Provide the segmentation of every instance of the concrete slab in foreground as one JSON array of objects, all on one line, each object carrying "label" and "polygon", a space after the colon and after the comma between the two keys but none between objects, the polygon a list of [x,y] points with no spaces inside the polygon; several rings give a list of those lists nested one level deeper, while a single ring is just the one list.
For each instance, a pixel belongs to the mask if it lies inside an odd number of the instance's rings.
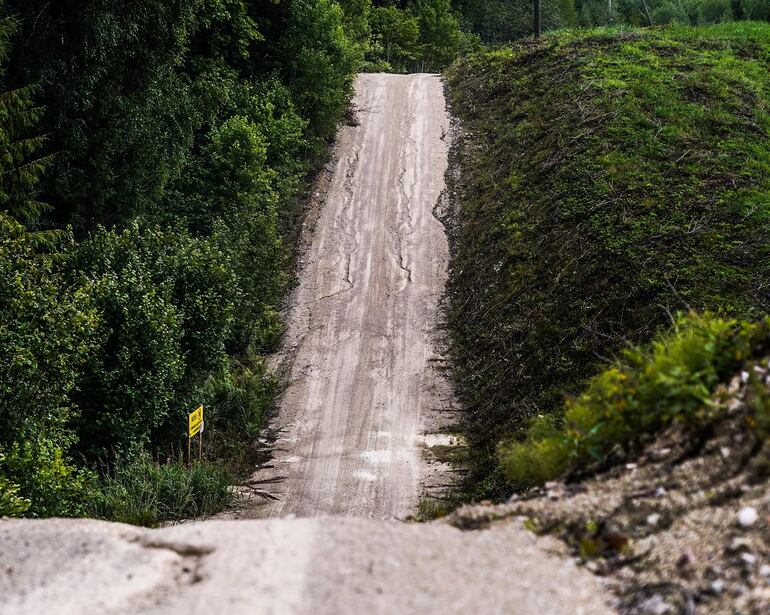
[{"label": "concrete slab in foreground", "polygon": [[146,530],[130,526],[89,520],[0,520],[0,596],[0,615],[19,615],[48,613],[60,615],[180,613],[186,615],[292,614],[335,615],[358,614],[466,613],[539,615],[569,613],[595,614],[611,612],[601,599],[605,595],[598,579],[566,559],[549,555],[538,546],[536,537],[513,522],[482,531],[463,532],[445,524],[409,524],[361,519],[315,518],[194,523],[158,530]]}]

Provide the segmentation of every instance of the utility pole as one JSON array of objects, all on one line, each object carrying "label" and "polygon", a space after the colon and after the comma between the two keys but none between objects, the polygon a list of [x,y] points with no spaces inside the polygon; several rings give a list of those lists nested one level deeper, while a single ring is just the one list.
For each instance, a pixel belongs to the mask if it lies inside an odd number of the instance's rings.
[{"label": "utility pole", "polygon": [[646,0],[642,0],[643,7],[650,27],[653,27],[653,22]]},{"label": "utility pole", "polygon": [[534,35],[537,39],[542,35],[541,16],[541,0],[533,0],[534,6],[534,13],[533,17],[534,27]]}]

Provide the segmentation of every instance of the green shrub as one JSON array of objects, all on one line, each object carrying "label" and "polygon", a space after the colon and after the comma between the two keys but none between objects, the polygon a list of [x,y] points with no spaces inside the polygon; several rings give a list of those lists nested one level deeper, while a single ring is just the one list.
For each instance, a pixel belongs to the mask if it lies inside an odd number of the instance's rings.
[{"label": "green shrub", "polygon": [[184,332],[182,316],[173,303],[173,280],[155,278],[156,272],[137,247],[142,233],[135,227],[122,233],[101,231],[79,245],[70,262],[73,274],[87,291],[100,315],[96,331],[101,346],[89,358],[79,379],[78,388],[73,397],[81,411],[76,424],[82,452],[92,459],[110,457],[115,453],[125,456],[149,443],[151,433],[167,419],[185,371],[185,359],[181,352]]},{"label": "green shrub", "polygon": [[231,370],[225,370],[209,378],[201,392],[201,399],[206,400],[206,429],[232,433],[236,440],[252,440],[258,436],[278,389],[278,384],[275,378],[268,370],[262,359],[251,359],[251,367],[237,366]]},{"label": "green shrub", "polygon": [[715,317],[691,315],[680,319],[674,332],[663,336],[649,346],[632,348],[625,352],[624,359],[591,379],[583,393],[565,404],[563,420],[557,422],[551,417],[535,417],[524,441],[505,444],[500,447],[501,464],[509,480],[518,486],[525,487],[559,477],[576,468],[584,468],[591,463],[601,463],[619,446],[625,449],[675,421],[686,425],[693,436],[706,429],[716,409],[711,399],[716,386],[731,377],[745,362],[770,348],[770,319],[755,323],[738,322]]},{"label": "green shrub", "polygon": [[258,126],[244,117],[235,116],[213,131],[207,151],[210,164],[208,182],[211,186],[222,186],[210,196],[209,202],[222,202],[220,221],[215,230],[213,240],[227,257],[236,274],[239,286],[235,316],[234,342],[242,353],[249,347],[255,350],[265,350],[264,346],[271,341],[271,329],[274,311],[287,281],[284,270],[286,256],[281,239],[278,209],[278,194],[272,189],[272,179],[275,172],[267,167],[268,146]]},{"label": "green shrub", "polygon": [[155,463],[146,456],[140,456],[135,462],[118,462],[112,472],[103,479],[98,493],[93,500],[93,510],[89,512],[95,517],[150,527],[154,527],[164,522],[211,515],[224,509],[232,499],[230,488],[231,478],[227,472],[221,468],[210,464],[195,462],[190,468],[181,462],[165,464]]},{"label": "green shrub", "polygon": [[82,368],[95,348],[97,340],[92,331],[99,321],[86,293],[68,287],[58,259],[35,252],[36,240],[25,234],[18,236],[4,234],[0,229],[0,349],[0,444],[0,480],[6,514],[74,516],[82,510],[82,498],[86,490],[86,476],[73,466],[67,455],[76,438],[71,425],[77,410],[71,398]]},{"label": "green shrub", "polygon": [[[0,517],[20,517],[28,510],[31,504],[29,499],[24,498],[19,495],[19,486],[10,482],[4,477],[0,475]],[[3,461],[3,456],[0,454],[0,465]]]},{"label": "green shrub", "polygon": [[97,343],[92,331],[98,321],[97,314],[85,293],[69,287],[57,259],[35,252],[35,242],[26,235],[17,236],[0,231],[0,349],[0,429],[0,444],[21,441],[34,436],[47,435],[58,440],[66,447],[72,442],[73,435],[67,431],[67,424],[74,411],[70,395],[77,382],[79,371]]},{"label": "green shrub", "polygon": [[93,476],[91,472],[76,467],[65,456],[61,443],[55,442],[43,437],[32,437],[22,443],[16,442],[0,450],[0,476],[18,486],[18,494],[22,495],[30,504],[29,509],[24,511],[28,516],[43,517],[76,517],[85,515],[88,500],[92,493]]},{"label": "green shrub", "polygon": [[237,361],[228,369],[212,374],[197,392],[197,399],[205,406],[206,428],[204,451],[206,458],[222,465],[238,480],[251,476],[255,467],[264,461],[264,450],[259,443],[259,438],[278,391],[278,383],[261,357],[246,357],[241,361]]},{"label": "green shrub", "polygon": [[703,28],[675,27],[641,31],[566,32],[545,37],[541,42],[477,54],[454,65],[447,75],[452,108],[463,122],[464,138],[457,159],[463,170],[455,188],[459,200],[456,248],[449,287],[452,303],[450,314],[458,388],[466,403],[469,435],[487,472],[494,466],[494,449],[501,436],[522,435],[528,417],[562,413],[564,395],[573,395],[628,343],[647,343],[677,310],[719,311],[730,317],[752,319],[770,310],[770,297],[764,288],[770,275],[770,212],[766,206],[770,189],[770,71],[770,25],[744,22]]},{"label": "green shrub", "polygon": [[235,309],[241,296],[231,262],[213,241],[192,238],[183,231],[173,232],[133,225],[122,232],[100,231],[81,243],[71,259],[70,266],[100,310],[99,337],[102,341],[100,350],[93,353],[83,374],[75,398],[83,413],[77,424],[81,441],[91,447],[80,446],[92,458],[110,456],[114,451],[124,457],[151,443],[155,447],[180,443],[184,433],[184,419],[188,409],[198,404],[197,391],[210,374],[224,368],[229,362],[226,346],[232,338]]},{"label": "green shrub", "polygon": [[238,353],[271,349],[280,331],[276,322],[276,306],[286,287],[285,267],[287,255],[281,236],[293,225],[294,203],[303,166],[299,155],[305,123],[296,115],[286,89],[276,82],[267,82],[254,89],[231,92],[237,100],[232,106],[233,115],[211,128],[202,140],[182,179],[176,185],[156,219],[187,226],[194,236],[209,238],[236,277],[237,285],[233,325],[227,350]]}]

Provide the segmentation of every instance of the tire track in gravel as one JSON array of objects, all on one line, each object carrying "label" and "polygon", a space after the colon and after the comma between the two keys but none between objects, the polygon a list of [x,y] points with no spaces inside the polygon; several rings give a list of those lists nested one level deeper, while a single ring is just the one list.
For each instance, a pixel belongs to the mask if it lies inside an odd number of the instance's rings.
[{"label": "tire track in gravel", "polygon": [[441,78],[436,75],[366,74],[357,78],[355,104],[360,125],[343,127],[338,138],[334,173],[291,303],[283,349],[276,359],[288,379],[274,426],[280,430],[273,463],[253,476],[276,500],[253,500],[232,515],[238,517],[348,515],[382,518],[406,516],[414,512],[428,468],[422,454],[423,435],[436,430],[442,413],[454,407],[451,387],[435,366],[440,362],[435,343],[440,304],[447,278],[448,250],[444,229],[432,212],[445,187],[448,147],[443,138],[449,129]]}]

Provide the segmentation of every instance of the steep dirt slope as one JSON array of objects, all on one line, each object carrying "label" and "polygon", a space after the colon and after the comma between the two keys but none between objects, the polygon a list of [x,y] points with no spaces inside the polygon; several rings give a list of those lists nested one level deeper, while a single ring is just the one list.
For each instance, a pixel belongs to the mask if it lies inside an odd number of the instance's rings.
[{"label": "steep dirt slope", "polygon": [[451,388],[435,367],[443,361],[436,353],[435,336],[439,305],[446,284],[448,249],[443,227],[433,213],[442,192],[447,161],[446,133],[449,127],[440,76],[368,74],[358,78],[355,102],[359,125],[342,127],[338,142],[336,167],[294,293],[288,318],[289,327],[281,357],[288,384],[275,423],[281,430],[272,467],[259,471],[256,481],[277,481],[267,487],[276,500],[255,500],[238,514],[243,517],[333,514],[368,516],[380,518],[403,517],[415,511],[421,478],[426,474],[420,448],[423,434],[435,424],[435,412],[452,406]]}]

